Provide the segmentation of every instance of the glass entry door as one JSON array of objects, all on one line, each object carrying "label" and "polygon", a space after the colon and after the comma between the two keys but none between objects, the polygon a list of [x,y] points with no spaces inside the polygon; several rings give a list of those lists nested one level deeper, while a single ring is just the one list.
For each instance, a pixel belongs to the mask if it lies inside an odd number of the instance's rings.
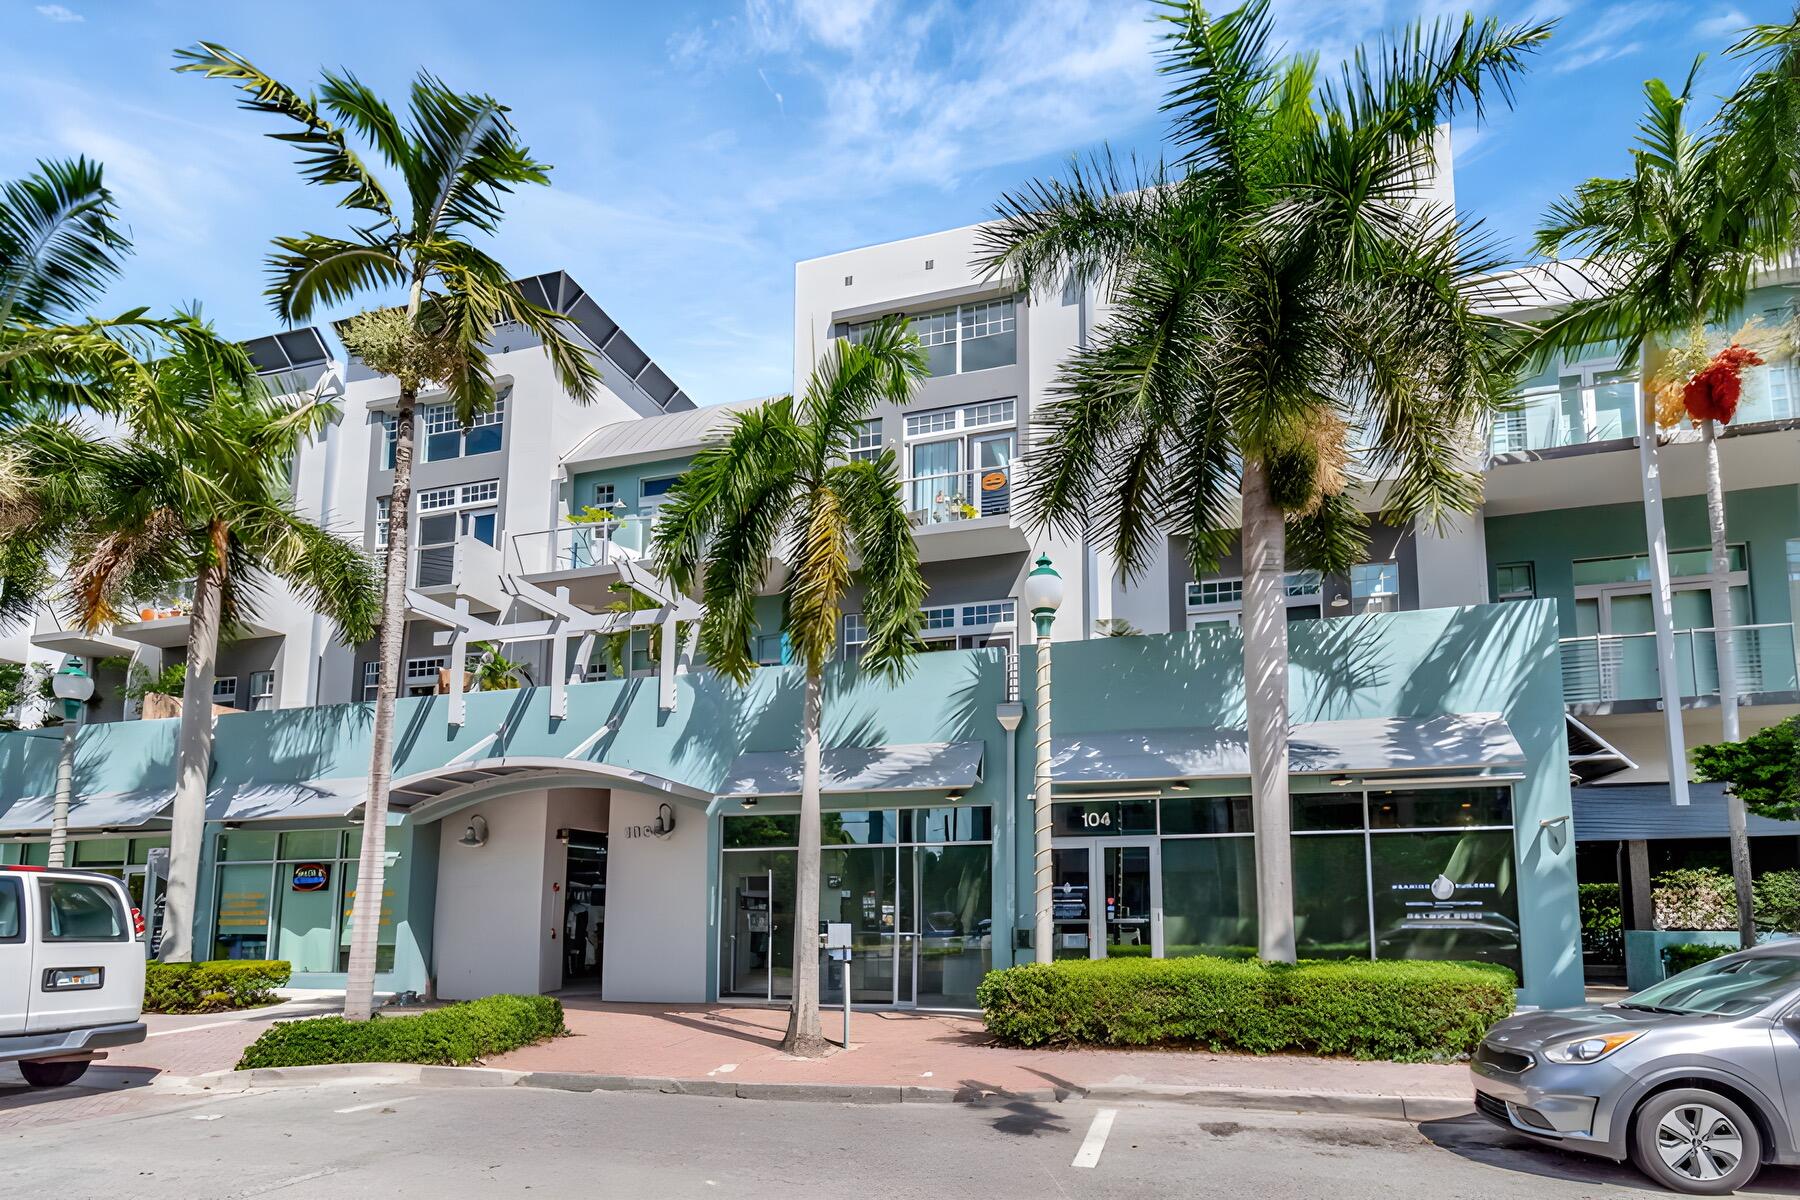
[{"label": "glass entry door", "polygon": [[1057,958],[1163,957],[1163,941],[1160,847],[1155,839],[1106,839],[1059,839],[1052,849],[1053,956]]}]

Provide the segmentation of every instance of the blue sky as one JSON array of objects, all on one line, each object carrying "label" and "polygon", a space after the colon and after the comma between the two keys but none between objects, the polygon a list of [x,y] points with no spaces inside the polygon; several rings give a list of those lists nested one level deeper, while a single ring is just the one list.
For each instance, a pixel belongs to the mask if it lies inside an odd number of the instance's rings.
[{"label": "blue sky", "polygon": [[[320,65],[345,66],[397,102],[417,66],[505,101],[534,152],[555,165],[554,187],[519,195],[495,252],[521,275],[564,267],[702,404],[785,390],[791,383],[792,267],[796,260],[983,219],[999,194],[1102,142],[1154,158],[1162,137],[1148,8],[1129,0],[887,0],[694,0],[478,3],[455,0],[313,0],[305,5],[183,0],[0,0],[0,178],[23,175],[36,159],[82,153],[104,160],[138,248],[107,304],[169,307],[196,299],[225,333],[248,337],[278,328],[262,297],[262,258],[273,235],[343,228],[330,192],[302,185],[283,147],[262,136],[275,122],[236,109],[226,84],[170,73],[171,50],[201,38],[226,43],[291,85],[310,86]],[[1716,56],[1746,22],[1782,19],[1782,0],[1519,0],[1475,5],[1479,13],[1560,18],[1559,31],[1520,88],[1518,109],[1457,133],[1457,201],[1520,252],[1542,207],[1586,175],[1623,171],[1646,77],[1681,78],[1697,51],[1714,52],[1701,90],[1727,90],[1738,68]],[[1464,11],[1445,0],[1276,0],[1283,40],[1334,61],[1360,40],[1416,16]]]}]

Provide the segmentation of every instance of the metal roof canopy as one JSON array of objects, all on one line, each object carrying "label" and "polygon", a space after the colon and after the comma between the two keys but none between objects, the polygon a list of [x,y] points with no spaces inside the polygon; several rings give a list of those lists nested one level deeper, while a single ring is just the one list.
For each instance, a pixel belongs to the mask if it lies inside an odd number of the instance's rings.
[{"label": "metal roof canopy", "polygon": [[[1290,733],[1289,768],[1292,774],[1347,774],[1515,768],[1527,765],[1526,756],[1503,719],[1495,713],[1472,713],[1423,718],[1368,718],[1296,724]],[[1191,727],[1118,733],[1084,734],[1055,739],[1051,763],[1052,780],[1058,785],[1248,777],[1250,773],[1247,733],[1243,728]]]},{"label": "metal roof canopy", "polygon": [[[89,831],[114,828],[140,828],[152,822],[167,819],[173,800],[172,790],[164,788],[76,796],[70,808],[69,827],[71,831]],[[0,815],[0,833],[49,833],[55,797],[40,795],[16,799]]]},{"label": "metal roof canopy", "polygon": [[[981,780],[984,743],[975,741],[899,744],[871,747],[833,747],[821,752],[821,792],[829,794],[910,791],[943,791],[970,787]],[[802,765],[801,750],[742,753],[734,760],[718,795],[731,797],[799,795]]]},{"label": "metal roof canopy", "polygon": [[259,374],[288,371],[324,363],[330,360],[330,353],[320,331],[312,326],[254,338],[241,344]]},{"label": "metal roof canopy", "polygon": [[[1723,783],[1689,783],[1689,805],[1678,807],[1671,802],[1668,783],[1579,786],[1571,789],[1576,842],[1720,838],[1729,837]],[[1800,837],[1800,821],[1775,820],[1751,813],[1747,815],[1748,835]]]},{"label": "metal roof canopy", "polygon": [[1571,775],[1582,784],[1590,784],[1623,771],[1636,769],[1636,763],[1572,715],[1565,715]]}]

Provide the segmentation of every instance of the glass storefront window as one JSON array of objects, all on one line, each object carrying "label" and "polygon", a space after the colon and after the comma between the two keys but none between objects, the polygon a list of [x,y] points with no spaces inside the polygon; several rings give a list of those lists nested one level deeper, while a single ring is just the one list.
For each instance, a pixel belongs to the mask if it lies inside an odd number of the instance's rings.
[{"label": "glass storefront window", "polygon": [[1100,799],[1059,802],[1052,805],[1053,835],[1060,837],[1080,837],[1156,834],[1156,800],[1146,799]]},{"label": "glass storefront window", "polygon": [[985,806],[900,810],[901,841],[905,842],[934,843],[988,841],[992,840],[992,809]]},{"label": "glass storefront window", "polygon": [[991,917],[992,907],[990,849],[987,845],[923,846],[913,852],[917,863],[919,928],[917,1002],[922,1006],[975,1008],[975,988],[991,966]]},{"label": "glass storefront window", "polygon": [[798,853],[787,850],[731,853],[722,856],[721,895],[725,906],[720,987],[722,993],[784,999],[792,995],[793,907]]},{"label": "glass storefront window", "polygon": [[1247,796],[1197,796],[1168,797],[1161,800],[1161,829],[1164,834],[1222,834],[1251,832],[1253,828],[1251,797]]},{"label": "glass storefront window", "polygon": [[791,847],[798,844],[799,819],[797,815],[768,814],[731,815],[724,819],[722,832],[723,846],[728,849],[770,847]]},{"label": "glass storefront window", "polygon": [[281,859],[295,860],[314,859],[320,860],[335,858],[339,841],[339,830],[320,830],[291,831],[280,834],[279,844]]},{"label": "glass storefront window", "polygon": [[1467,826],[1504,826],[1512,823],[1511,792],[1507,787],[1475,788],[1471,787],[1408,791],[1370,791],[1369,796],[1370,827],[1377,829],[1462,827]]},{"label": "glass storefront window", "polygon": [[1325,793],[1296,793],[1291,796],[1292,829],[1296,831],[1324,831],[1359,830],[1363,828],[1363,794],[1358,790],[1336,790]]},{"label": "glass storefront window", "polygon": [[821,842],[826,845],[860,844],[865,845],[890,844],[896,841],[897,820],[894,810],[844,811],[821,813]]},{"label": "glass storefront window", "polygon": [[134,865],[142,865],[148,862],[149,851],[154,848],[165,848],[169,846],[170,840],[167,836],[151,838],[134,838],[131,842],[130,857],[129,862]]},{"label": "glass storefront window", "polygon": [[[394,911],[395,893],[391,887],[384,890],[379,912],[379,924],[376,960],[376,971],[381,972],[392,971],[394,962],[396,931]],[[346,883],[341,890],[343,897],[339,938],[338,971],[347,971],[356,905],[356,890],[353,880]]]},{"label": "glass storefront window", "polygon": [[128,855],[128,840],[123,838],[77,840],[72,843],[72,861],[76,867],[123,866]]},{"label": "glass storefront window", "polygon": [[1372,835],[1370,846],[1377,957],[1495,962],[1520,973],[1520,943],[1511,830],[1431,833],[1393,833]]},{"label": "glass storefront window", "polygon": [[219,868],[214,957],[222,959],[259,960],[267,958],[269,923],[271,912],[271,864],[265,863],[224,865]]},{"label": "glass storefront window", "polygon": [[1367,958],[1370,953],[1367,870],[1364,835],[1360,833],[1296,836],[1291,839],[1297,955],[1302,959]]},{"label": "glass storefront window", "polygon": [[[333,944],[333,917],[341,888],[345,887],[346,863],[325,861],[309,864],[306,872],[296,872],[294,862],[275,865],[278,912],[274,926],[277,932],[276,958],[289,961],[294,972],[331,972],[337,968]],[[318,887],[318,872],[311,870],[315,866],[323,868],[326,877],[322,887]],[[336,830],[324,833],[334,851],[337,843]],[[354,864],[348,864],[348,872],[353,878]]]},{"label": "glass storefront window", "polygon": [[219,834],[218,854],[220,861],[271,861],[276,857],[277,833],[264,831],[229,830]]},{"label": "glass storefront window", "polygon": [[1254,838],[1245,837],[1165,839],[1161,844],[1164,953],[1167,957],[1206,955],[1229,957],[1252,957],[1257,949],[1257,906]]}]

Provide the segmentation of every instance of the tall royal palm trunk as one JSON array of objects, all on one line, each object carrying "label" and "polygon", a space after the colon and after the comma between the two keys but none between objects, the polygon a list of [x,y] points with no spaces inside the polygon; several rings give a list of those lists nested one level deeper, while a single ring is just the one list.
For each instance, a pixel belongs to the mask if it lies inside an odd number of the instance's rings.
[{"label": "tall royal palm trunk", "polygon": [[[1716,422],[1710,418],[1701,424],[1706,455],[1707,496],[1711,553],[1710,595],[1723,741],[1738,741],[1740,736],[1729,577],[1731,569],[1727,543],[1725,509]],[[1753,944],[1755,936],[1751,866],[1745,805],[1728,784],[1726,794],[1730,854],[1738,908],[1738,927],[1743,947]]]},{"label": "tall royal palm trunk", "polygon": [[213,691],[222,619],[223,586],[228,536],[225,527],[216,521],[209,530],[210,553],[196,577],[190,621],[178,741],[177,777],[171,820],[170,858],[159,958],[167,963],[194,961],[194,935],[214,734]]},{"label": "tall royal palm trunk", "polygon": [[1243,636],[1248,743],[1257,865],[1259,956],[1266,961],[1293,962],[1296,958],[1291,858],[1288,759],[1289,730],[1287,617],[1285,595],[1285,535],[1282,512],[1272,503],[1266,466],[1260,458],[1250,455],[1244,465],[1242,490]]},{"label": "tall royal palm trunk", "polygon": [[344,1015],[351,1020],[367,1020],[373,1013],[382,899],[385,893],[385,838],[391,775],[392,728],[400,675],[407,608],[408,519],[415,427],[416,387],[402,387],[396,412],[393,483],[387,514],[388,533],[379,642],[379,678],[371,738],[371,756],[351,932]]},{"label": "tall royal palm trunk", "polygon": [[820,1027],[818,921],[819,917],[821,835],[821,736],[823,679],[821,669],[808,667],[805,679],[801,735],[802,766],[795,904],[791,1017],[782,1049],[791,1054],[815,1056],[827,1049]]}]

